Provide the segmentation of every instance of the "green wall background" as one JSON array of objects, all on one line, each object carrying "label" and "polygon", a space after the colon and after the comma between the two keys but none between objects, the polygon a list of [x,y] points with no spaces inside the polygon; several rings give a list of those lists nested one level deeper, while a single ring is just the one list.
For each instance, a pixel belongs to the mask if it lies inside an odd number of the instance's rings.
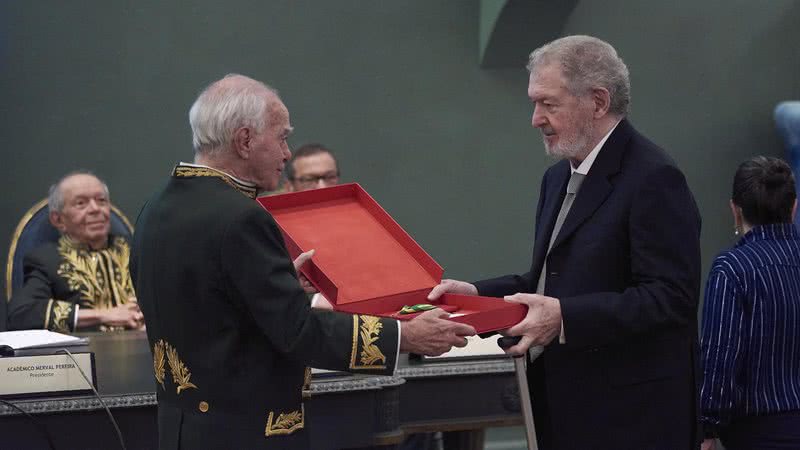
[{"label": "green wall background", "polygon": [[[291,113],[296,131],[292,145],[316,140],[332,146],[339,158],[345,181],[359,181],[444,268],[448,277],[471,279],[527,270],[540,177],[548,164],[538,132],[530,127],[531,108],[527,99],[526,53],[520,53],[516,67],[483,70],[479,65],[479,1],[422,0],[389,2],[287,0],[273,1],[99,1],[7,1],[0,3],[0,80],[2,155],[0,170],[6,194],[0,197],[0,236],[5,250],[17,220],[63,172],[87,167],[108,181],[114,202],[133,219],[150,192],[167,177],[174,162],[192,159],[187,110],[204,85],[232,71],[250,75],[279,89]],[[753,154],[783,155],[772,121],[772,107],[783,98],[800,98],[800,2],[791,0],[749,1],[606,1],[577,1],[562,26],[562,34],[592,34],[612,42],[630,67],[633,87],[632,121],[639,129],[670,152],[684,169],[703,214],[704,271],[716,252],[733,242],[731,220],[727,208],[730,180],[738,162]],[[527,52],[543,43],[529,42]]]}]

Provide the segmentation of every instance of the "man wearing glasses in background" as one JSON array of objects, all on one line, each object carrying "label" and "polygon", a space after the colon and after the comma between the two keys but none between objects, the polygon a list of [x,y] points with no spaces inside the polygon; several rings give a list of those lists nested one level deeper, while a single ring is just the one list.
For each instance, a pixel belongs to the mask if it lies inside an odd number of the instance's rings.
[{"label": "man wearing glasses in background", "polygon": [[[284,192],[297,192],[333,186],[337,185],[339,181],[339,171],[337,162],[330,149],[318,143],[310,143],[301,146],[294,151],[291,158],[284,168],[287,180],[284,186]],[[333,309],[327,299],[320,293],[315,293],[311,299],[312,308]]]},{"label": "man wearing glasses in background", "polygon": [[[284,168],[287,178],[285,189],[288,192],[304,191],[333,186],[339,183],[339,170],[337,162],[330,149],[319,143],[310,143],[301,146],[294,151],[291,159]],[[423,450],[437,448],[436,442],[437,438],[433,433],[411,434],[400,446],[400,450]],[[312,307],[327,309],[333,308],[321,293],[315,293],[311,301]]]},{"label": "man wearing glasses in background", "polygon": [[308,190],[338,185],[339,179],[339,171],[337,162],[330,150],[317,142],[300,146],[293,154],[292,158],[285,168],[287,179],[286,190],[290,192]]}]

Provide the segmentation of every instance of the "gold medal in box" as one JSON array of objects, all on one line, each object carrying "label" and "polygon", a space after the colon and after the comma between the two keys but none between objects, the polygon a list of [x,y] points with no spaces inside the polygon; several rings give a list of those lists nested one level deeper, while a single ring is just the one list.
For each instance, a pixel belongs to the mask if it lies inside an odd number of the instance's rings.
[{"label": "gold medal in box", "polygon": [[422,304],[417,304],[413,305],[405,305],[397,312],[393,314],[393,317],[402,319],[411,318],[423,312],[439,308],[450,313],[454,312],[458,310],[458,306],[454,305],[444,305]]}]

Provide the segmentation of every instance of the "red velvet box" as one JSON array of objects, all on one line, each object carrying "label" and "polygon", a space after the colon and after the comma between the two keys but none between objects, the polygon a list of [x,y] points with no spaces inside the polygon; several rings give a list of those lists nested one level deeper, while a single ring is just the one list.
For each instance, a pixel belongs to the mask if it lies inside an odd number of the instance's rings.
[{"label": "red velvet box", "polygon": [[[440,282],[443,270],[380,206],[359,184],[351,183],[327,188],[262,197],[257,200],[270,212],[281,228],[290,255],[294,258],[304,251],[315,249],[315,254],[310,262],[300,270],[318,290],[340,311],[408,319],[415,315],[396,315],[404,305],[428,303],[427,296],[431,289]],[[453,310],[451,320],[470,324],[480,333],[508,328],[522,320],[528,310],[525,306],[506,302],[498,298],[445,294],[436,302],[448,310]]]}]

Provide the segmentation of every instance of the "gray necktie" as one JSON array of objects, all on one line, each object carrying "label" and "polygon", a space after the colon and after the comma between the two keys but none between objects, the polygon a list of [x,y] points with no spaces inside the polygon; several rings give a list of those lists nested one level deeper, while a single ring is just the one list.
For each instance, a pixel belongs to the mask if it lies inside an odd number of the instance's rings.
[{"label": "gray necktie", "polygon": [[538,282],[536,292],[538,294],[544,295],[546,272],[546,260],[550,250],[560,231],[583,181],[586,175],[575,172],[573,172],[568,183],[567,192],[562,203],[561,208],[558,214],[549,242],[548,248]]},{"label": "gray necktie", "polygon": [[[579,189],[586,175],[575,172],[573,172],[568,183],[567,192],[563,201],[554,226],[549,242],[548,248],[538,282],[536,292],[537,294],[544,295],[546,272],[546,260],[554,242],[557,237],[570,210]],[[545,349],[541,346],[531,346],[528,351],[529,362],[535,360]]]}]

